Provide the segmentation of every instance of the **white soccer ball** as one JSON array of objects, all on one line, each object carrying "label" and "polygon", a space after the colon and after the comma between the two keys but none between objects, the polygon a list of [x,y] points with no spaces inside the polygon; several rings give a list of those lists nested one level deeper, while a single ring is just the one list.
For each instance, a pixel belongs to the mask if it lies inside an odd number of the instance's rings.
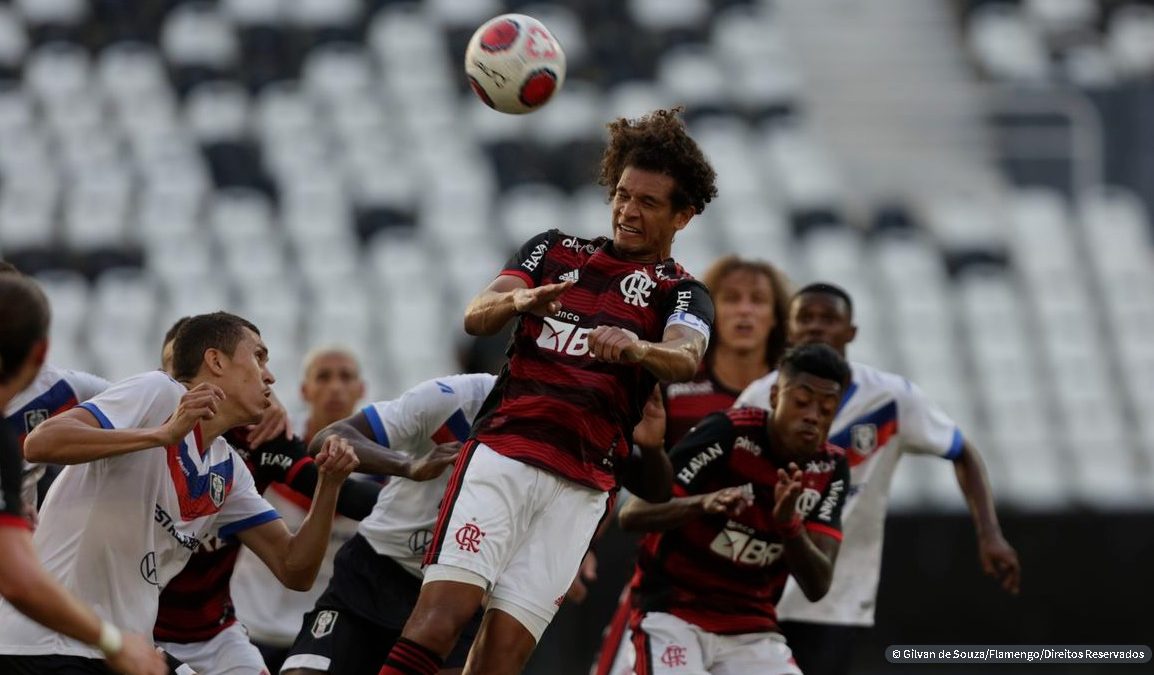
[{"label": "white soccer ball", "polygon": [[473,90],[482,101],[498,111],[511,114],[522,114],[532,112],[545,105],[562,86],[566,72],[565,55],[556,39],[540,21],[522,14],[506,14],[491,19],[478,28],[471,38],[465,53],[465,70]]}]

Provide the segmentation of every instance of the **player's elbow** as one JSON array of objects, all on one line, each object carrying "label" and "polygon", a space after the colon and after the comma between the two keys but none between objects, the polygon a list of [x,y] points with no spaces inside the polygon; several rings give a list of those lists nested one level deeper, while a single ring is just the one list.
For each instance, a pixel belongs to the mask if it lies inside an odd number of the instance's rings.
[{"label": "player's elbow", "polygon": [[799,584],[806,598],[811,602],[817,602],[824,598],[829,592],[832,582],[832,570],[824,571],[814,575],[804,584]]},{"label": "player's elbow", "polygon": [[34,429],[26,438],[23,447],[23,455],[25,460],[32,463],[51,463],[62,464],[67,463],[57,450],[62,446],[53,439],[55,424],[47,428],[44,427],[51,424],[51,420]]},{"label": "player's elbow", "polygon": [[309,591],[312,587],[318,574],[318,570],[316,566],[309,568],[295,568],[286,564],[281,573],[278,577],[282,584],[290,590],[302,592]]},{"label": "player's elbow", "polygon": [[645,520],[642,512],[643,507],[646,503],[642,497],[638,496],[631,499],[623,506],[618,515],[618,521],[622,530],[632,532],[640,532],[645,531]]},{"label": "player's elbow", "polygon": [[483,312],[471,307],[467,309],[464,317],[463,326],[466,333],[471,336],[479,337],[491,335],[497,332],[496,330],[491,330],[487,323]]}]

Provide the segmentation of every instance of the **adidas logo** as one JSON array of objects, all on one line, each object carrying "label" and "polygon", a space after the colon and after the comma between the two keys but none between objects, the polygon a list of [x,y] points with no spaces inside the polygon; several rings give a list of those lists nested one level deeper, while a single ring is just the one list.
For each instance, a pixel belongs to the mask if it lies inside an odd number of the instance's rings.
[{"label": "adidas logo", "polygon": [[579,278],[579,272],[576,268],[570,271],[560,275],[559,278],[560,281],[568,281],[577,282]]}]

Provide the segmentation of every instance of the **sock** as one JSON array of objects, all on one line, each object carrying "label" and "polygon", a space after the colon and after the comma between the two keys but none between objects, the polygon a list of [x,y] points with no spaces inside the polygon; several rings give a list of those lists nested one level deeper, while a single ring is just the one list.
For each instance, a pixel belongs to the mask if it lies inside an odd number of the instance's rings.
[{"label": "sock", "polygon": [[400,637],[392,649],[378,675],[435,675],[441,668],[444,660],[427,648],[407,638]]}]

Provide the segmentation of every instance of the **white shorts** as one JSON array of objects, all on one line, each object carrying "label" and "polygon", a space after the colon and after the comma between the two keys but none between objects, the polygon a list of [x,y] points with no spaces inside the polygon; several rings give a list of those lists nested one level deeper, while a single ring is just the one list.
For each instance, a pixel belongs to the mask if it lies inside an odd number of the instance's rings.
[{"label": "white shorts", "polygon": [[609,494],[574,483],[551,473],[504,456],[482,443],[469,443],[447,487],[423,582],[450,580],[476,584],[490,590],[488,609],[499,609],[515,617],[538,641],[563,601],[600,522],[607,514]]},{"label": "white shorts", "polygon": [[251,642],[243,625],[237,621],[207,642],[187,643],[159,642],[155,643],[177,659],[190,666],[200,675],[269,675],[268,670],[259,651]]},{"label": "white shorts", "polygon": [[[673,615],[650,611],[642,620],[639,633],[630,635],[623,645],[612,671],[612,675],[623,675],[635,673],[639,675],[746,675],[750,673],[761,675],[801,675],[802,671],[797,666],[783,636],[773,632],[721,635],[710,633]],[[639,659],[637,653],[644,650]]]}]

